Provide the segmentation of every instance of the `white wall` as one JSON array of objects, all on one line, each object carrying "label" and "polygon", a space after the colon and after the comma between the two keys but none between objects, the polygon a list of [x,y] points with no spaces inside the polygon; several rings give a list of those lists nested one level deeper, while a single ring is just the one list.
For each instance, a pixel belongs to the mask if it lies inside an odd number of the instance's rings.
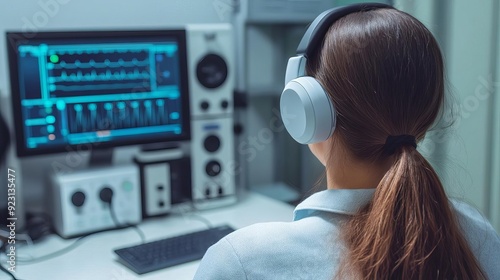
[{"label": "white wall", "polygon": [[459,110],[456,116],[455,131],[449,139],[447,147],[447,153],[449,157],[446,164],[450,171],[444,182],[452,194],[463,197],[489,217],[489,198],[491,191],[490,181],[492,177],[491,169],[491,162],[492,136],[490,132],[493,119],[493,109],[492,104],[493,94],[494,68],[496,63],[492,58],[498,50],[497,42],[492,41],[497,27],[494,22],[493,4],[494,0],[477,1],[472,6],[468,0],[450,1],[451,16],[449,26],[449,34],[448,52],[446,56],[449,81],[456,96]]},{"label": "white wall", "polygon": [[494,87],[495,90],[492,102],[494,108],[493,113],[492,142],[493,146],[492,153],[492,164],[491,168],[492,178],[491,182],[490,209],[491,217],[493,225],[499,233],[500,231],[500,26],[500,2],[496,2],[496,9],[492,10],[496,13],[496,48],[497,52],[496,56],[497,60],[495,72],[496,72],[496,77]]}]

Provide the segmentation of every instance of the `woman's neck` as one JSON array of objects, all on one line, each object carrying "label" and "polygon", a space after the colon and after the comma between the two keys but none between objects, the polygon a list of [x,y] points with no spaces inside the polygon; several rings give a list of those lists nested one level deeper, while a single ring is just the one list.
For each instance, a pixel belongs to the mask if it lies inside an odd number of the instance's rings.
[{"label": "woman's neck", "polygon": [[390,161],[382,163],[378,162],[365,162],[346,157],[342,158],[333,159],[327,169],[327,189],[359,189],[376,188],[381,180],[387,172],[391,165]]}]

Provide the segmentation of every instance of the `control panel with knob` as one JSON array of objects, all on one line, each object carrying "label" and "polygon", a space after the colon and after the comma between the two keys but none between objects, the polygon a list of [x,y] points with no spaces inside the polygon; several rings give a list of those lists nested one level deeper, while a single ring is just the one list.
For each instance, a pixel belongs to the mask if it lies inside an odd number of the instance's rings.
[{"label": "control panel with knob", "polygon": [[199,209],[204,209],[217,207],[227,205],[236,202],[236,191],[234,179],[237,171],[234,159],[234,140],[232,136],[233,123],[232,119],[226,118],[215,119],[199,120],[193,122],[192,131],[191,153],[192,179],[192,194],[194,206]]},{"label": "control panel with knob", "polygon": [[213,208],[230,204],[236,202],[236,188],[235,183],[236,167],[234,151],[234,136],[233,131],[234,119],[233,115],[235,74],[233,39],[233,32],[230,24],[205,24],[203,25],[190,25],[186,26],[187,49],[189,77],[191,128],[191,152],[192,196],[195,207],[199,209]]},{"label": "control panel with knob", "polygon": [[231,25],[227,24],[195,24],[186,26],[189,77],[190,99],[191,115],[193,119],[204,118],[211,116],[227,116],[233,113],[234,67],[234,55],[232,31]]},{"label": "control panel with knob", "polygon": [[[138,224],[141,219],[141,204],[139,178],[139,172],[136,166],[121,166],[115,167],[101,168],[97,170],[85,170],[67,174],[54,174],[51,178],[49,207],[56,232],[66,238],[85,234],[128,224]],[[115,213],[118,226],[112,218],[111,209]]]}]

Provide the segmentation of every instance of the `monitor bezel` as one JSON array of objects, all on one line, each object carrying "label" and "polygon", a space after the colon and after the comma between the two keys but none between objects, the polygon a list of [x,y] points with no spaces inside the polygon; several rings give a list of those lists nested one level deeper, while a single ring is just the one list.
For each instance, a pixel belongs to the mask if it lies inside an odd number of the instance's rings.
[{"label": "monitor bezel", "polygon": [[[6,32],[6,38],[9,64],[11,96],[11,102],[13,110],[14,128],[16,143],[16,152],[18,157],[26,157],[62,153],[78,149],[85,145],[85,150],[89,150],[88,145],[92,145],[90,150],[94,149],[99,150],[125,146],[167,142],[191,140],[190,99],[186,35],[185,29],[152,29],[150,30],[108,30],[86,31],[48,31],[34,33],[10,31]],[[145,138],[130,140],[114,140],[102,142],[75,144],[64,144],[53,147],[47,147],[31,149],[27,148],[25,144],[25,136],[23,126],[23,121],[19,80],[18,55],[17,46],[31,40],[56,39],[76,39],[76,40],[88,38],[120,38],[133,37],[137,38],[144,37],[163,37],[174,37],[178,42],[179,46],[180,76],[180,85],[182,109],[182,122],[183,132],[179,135]]]}]

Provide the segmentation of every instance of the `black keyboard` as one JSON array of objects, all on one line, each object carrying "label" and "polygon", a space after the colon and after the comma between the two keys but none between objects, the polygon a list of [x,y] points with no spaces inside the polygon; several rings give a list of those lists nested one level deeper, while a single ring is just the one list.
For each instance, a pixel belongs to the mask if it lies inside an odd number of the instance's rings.
[{"label": "black keyboard", "polygon": [[123,263],[132,269],[136,273],[141,274],[173,266],[192,261],[201,259],[209,247],[211,246],[228,234],[234,231],[234,229],[226,225],[213,228],[181,235],[146,243],[135,246],[118,249],[114,251],[121,259]]}]

